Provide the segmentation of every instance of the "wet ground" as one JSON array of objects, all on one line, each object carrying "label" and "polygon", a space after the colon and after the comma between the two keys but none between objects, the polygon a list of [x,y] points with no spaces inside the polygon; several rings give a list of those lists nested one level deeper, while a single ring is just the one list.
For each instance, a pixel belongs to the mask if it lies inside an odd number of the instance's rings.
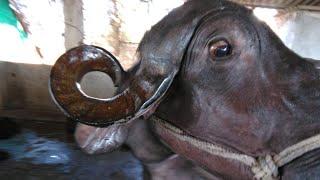
[{"label": "wet ground", "polygon": [[21,121],[6,119],[0,119],[0,180],[38,180],[43,179],[47,180],[74,179],[83,179],[87,180],[91,179],[98,180],[114,179],[119,180],[125,179],[132,180],[138,180],[143,179],[143,169],[141,163],[136,159],[132,155],[126,148],[112,153],[99,155],[88,155],[82,152],[76,145],[73,139],[72,130],[69,125],[53,122],[25,121]]}]

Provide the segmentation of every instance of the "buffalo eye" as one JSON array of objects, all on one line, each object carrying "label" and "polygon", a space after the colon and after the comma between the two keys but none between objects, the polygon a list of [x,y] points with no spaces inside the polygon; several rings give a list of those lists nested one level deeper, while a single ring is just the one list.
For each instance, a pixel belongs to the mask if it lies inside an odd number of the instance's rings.
[{"label": "buffalo eye", "polygon": [[232,51],[232,47],[231,46],[227,41],[223,40],[221,40],[214,42],[210,43],[209,50],[211,58],[216,59],[214,58],[219,58],[226,57],[230,55],[231,55]]}]

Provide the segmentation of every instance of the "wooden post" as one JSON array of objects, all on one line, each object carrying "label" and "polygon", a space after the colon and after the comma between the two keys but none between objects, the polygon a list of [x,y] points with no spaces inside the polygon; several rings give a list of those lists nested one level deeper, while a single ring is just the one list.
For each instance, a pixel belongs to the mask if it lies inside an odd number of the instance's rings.
[{"label": "wooden post", "polygon": [[84,38],[83,21],[83,4],[82,0],[66,0],[68,1],[64,1],[64,8],[65,30],[64,36],[65,38],[65,46],[66,50],[82,44]]}]

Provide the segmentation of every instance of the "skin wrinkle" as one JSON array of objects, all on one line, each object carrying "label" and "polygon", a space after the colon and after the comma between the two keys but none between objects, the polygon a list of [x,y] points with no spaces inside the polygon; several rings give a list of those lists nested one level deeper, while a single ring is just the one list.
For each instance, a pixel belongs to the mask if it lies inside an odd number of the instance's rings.
[{"label": "skin wrinkle", "polygon": [[[182,75],[186,75],[185,71],[183,70],[187,69],[188,65],[192,62],[192,59],[195,59],[189,56],[190,54],[188,50],[189,49],[193,49],[195,48],[189,46],[194,46],[191,42],[191,40],[196,38],[197,34],[197,31],[202,25],[203,24],[202,21],[205,21],[206,17],[208,17],[210,14],[217,13],[217,15],[219,15],[218,13],[221,13],[222,10],[226,10],[225,9],[220,0],[220,6],[219,8],[215,8],[211,10],[204,15],[203,16],[197,24],[190,39],[191,39],[189,43],[188,43],[186,47],[186,51],[184,52],[181,64],[181,67],[179,73],[180,71]],[[188,59],[188,61],[184,60],[187,59]],[[221,12],[216,12],[219,11]]]}]

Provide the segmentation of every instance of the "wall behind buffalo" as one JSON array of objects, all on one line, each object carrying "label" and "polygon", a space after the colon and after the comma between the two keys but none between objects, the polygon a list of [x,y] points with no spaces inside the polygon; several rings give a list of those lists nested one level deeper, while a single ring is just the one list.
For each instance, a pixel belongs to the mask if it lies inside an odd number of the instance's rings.
[{"label": "wall behind buffalo", "polygon": [[320,37],[319,33],[320,27],[320,13],[309,12],[303,11],[299,11],[301,12],[297,12],[291,13],[290,17],[283,27],[286,31],[284,38],[284,40],[289,47],[302,56],[316,59],[320,59]]}]

